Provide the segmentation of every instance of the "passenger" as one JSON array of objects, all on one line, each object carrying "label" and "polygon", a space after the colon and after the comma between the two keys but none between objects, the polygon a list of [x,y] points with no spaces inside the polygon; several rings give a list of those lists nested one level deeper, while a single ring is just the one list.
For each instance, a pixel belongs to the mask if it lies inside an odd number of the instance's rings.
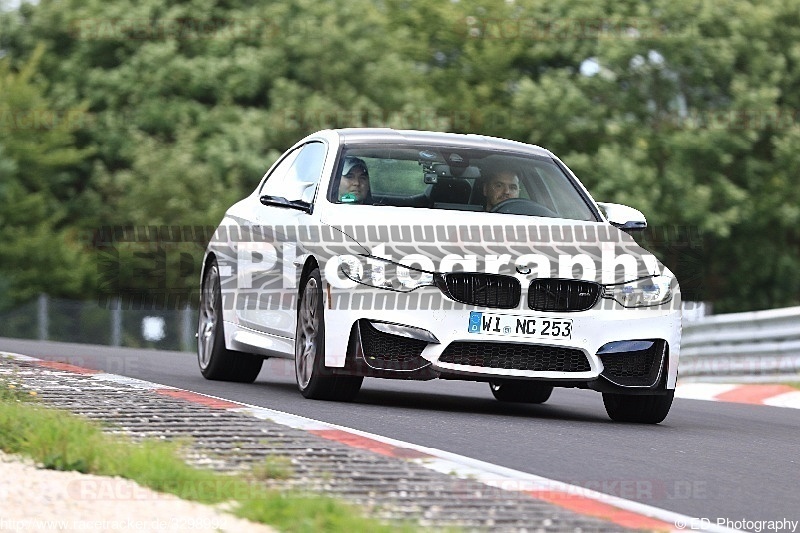
[{"label": "passenger", "polygon": [[338,188],[337,200],[343,203],[354,204],[372,204],[372,199],[368,169],[366,164],[362,159],[348,155],[345,159],[341,177]]}]

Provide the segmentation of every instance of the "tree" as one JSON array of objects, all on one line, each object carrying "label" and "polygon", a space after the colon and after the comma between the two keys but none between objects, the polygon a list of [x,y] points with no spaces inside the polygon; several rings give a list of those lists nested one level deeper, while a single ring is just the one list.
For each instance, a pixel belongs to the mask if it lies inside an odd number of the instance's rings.
[{"label": "tree", "polygon": [[28,299],[41,292],[57,295],[77,296],[92,286],[91,266],[85,251],[85,245],[75,225],[75,214],[92,203],[92,193],[84,190],[84,182],[79,171],[80,164],[89,156],[89,151],[75,149],[74,134],[81,126],[86,114],[81,107],[57,107],[43,94],[44,90],[35,80],[38,65],[44,52],[44,47],[37,47],[28,61],[16,72],[10,67],[8,58],[0,58],[0,258],[0,281],[4,290],[0,291],[0,308],[8,307],[11,303]]},{"label": "tree", "polygon": [[[59,109],[83,109],[90,120],[70,131],[66,142],[85,156],[43,179],[41,170],[19,165],[19,155],[0,161],[4,172],[15,172],[6,187],[21,203],[31,190],[53,190],[60,201],[46,209],[55,228],[77,234],[109,225],[215,225],[229,204],[251,191],[276,156],[305,134],[327,127],[376,126],[482,133],[543,145],[563,158],[600,200],[627,203],[644,211],[654,229],[642,237],[678,275],[689,298],[713,301],[720,312],[800,304],[799,161],[797,123],[800,71],[800,11],[782,0],[749,1],[657,0],[648,3],[569,0],[422,2],[391,0],[248,2],[93,0],[41,1],[0,17],[0,46],[21,73],[40,41],[45,47],[35,68],[41,95]],[[168,283],[187,288],[197,286],[197,272],[180,267],[177,254]],[[188,242],[185,251],[197,261],[202,246]],[[146,290],[144,283],[131,273],[126,281]],[[47,277],[33,266],[32,278]],[[92,253],[76,251],[82,262]]]}]

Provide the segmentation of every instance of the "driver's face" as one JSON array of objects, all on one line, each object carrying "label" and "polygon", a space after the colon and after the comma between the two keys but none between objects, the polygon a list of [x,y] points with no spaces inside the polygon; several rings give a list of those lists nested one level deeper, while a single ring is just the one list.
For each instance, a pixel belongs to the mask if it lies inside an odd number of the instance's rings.
[{"label": "driver's face", "polygon": [[483,187],[483,192],[487,199],[486,211],[491,211],[496,205],[505,200],[519,197],[519,178],[513,172],[500,172],[492,177],[489,182],[485,183]]}]

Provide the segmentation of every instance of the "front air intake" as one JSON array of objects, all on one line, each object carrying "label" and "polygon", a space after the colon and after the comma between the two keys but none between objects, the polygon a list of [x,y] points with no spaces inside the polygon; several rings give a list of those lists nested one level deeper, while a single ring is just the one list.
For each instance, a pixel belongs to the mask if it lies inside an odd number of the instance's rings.
[{"label": "front air intake", "polygon": [[472,342],[460,341],[451,343],[445,350],[439,359],[440,362],[479,367],[535,371],[564,372],[586,372],[591,370],[588,360],[583,351],[577,349],[549,346],[502,342]]}]

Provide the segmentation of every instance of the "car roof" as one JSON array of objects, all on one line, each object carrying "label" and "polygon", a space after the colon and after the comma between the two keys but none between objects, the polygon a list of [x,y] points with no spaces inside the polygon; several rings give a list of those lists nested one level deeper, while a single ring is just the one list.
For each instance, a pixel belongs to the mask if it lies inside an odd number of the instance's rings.
[{"label": "car roof", "polygon": [[387,128],[344,128],[333,130],[339,136],[341,144],[411,144],[445,146],[467,148],[520,152],[549,157],[554,157],[549,151],[538,146],[500,138],[474,134],[463,134],[409,130],[398,130]]}]

